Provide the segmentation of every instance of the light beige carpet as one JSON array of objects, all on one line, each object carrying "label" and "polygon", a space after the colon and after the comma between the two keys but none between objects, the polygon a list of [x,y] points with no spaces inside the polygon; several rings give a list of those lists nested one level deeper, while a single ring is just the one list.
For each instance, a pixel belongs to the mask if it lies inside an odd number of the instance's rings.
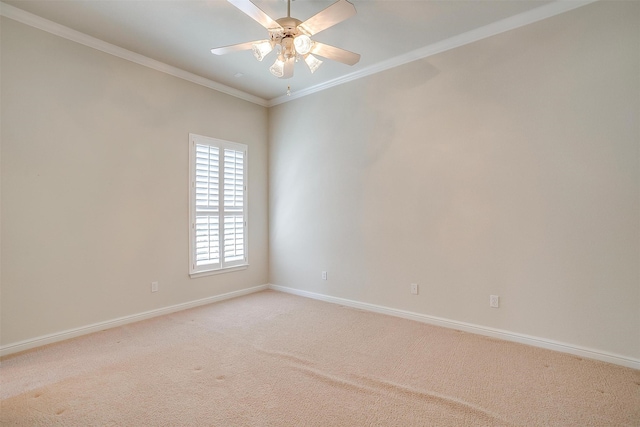
[{"label": "light beige carpet", "polygon": [[89,335],[4,358],[1,367],[1,424],[9,426],[450,426],[640,426],[640,371],[550,351],[344,307],[272,291],[262,292]]}]

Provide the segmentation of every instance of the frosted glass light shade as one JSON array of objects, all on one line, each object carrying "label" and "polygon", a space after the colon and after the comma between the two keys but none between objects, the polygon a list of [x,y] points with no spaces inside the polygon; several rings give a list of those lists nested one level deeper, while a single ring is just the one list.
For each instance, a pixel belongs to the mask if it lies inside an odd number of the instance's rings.
[{"label": "frosted glass light shade", "polygon": [[262,61],[266,55],[272,51],[273,47],[269,40],[265,40],[253,44],[252,47],[253,53],[255,57],[258,61]]},{"label": "frosted glass light shade", "polygon": [[270,68],[270,72],[275,76],[279,78],[283,77],[284,73],[284,63],[279,57]]},{"label": "frosted glass light shade", "polygon": [[320,66],[323,62],[314,56],[310,54],[305,57],[305,61],[310,69],[311,73],[314,73]]},{"label": "frosted glass light shade", "polygon": [[296,36],[294,40],[294,46],[297,53],[301,55],[306,55],[311,49],[312,42],[309,36],[303,34],[299,34],[301,35]]}]

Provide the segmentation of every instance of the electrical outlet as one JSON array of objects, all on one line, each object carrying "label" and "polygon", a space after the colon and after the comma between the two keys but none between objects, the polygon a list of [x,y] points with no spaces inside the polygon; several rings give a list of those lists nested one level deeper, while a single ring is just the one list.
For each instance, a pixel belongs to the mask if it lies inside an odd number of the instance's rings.
[{"label": "electrical outlet", "polygon": [[327,280],[327,273],[326,271],[322,271],[321,274],[322,280]]},{"label": "electrical outlet", "polygon": [[418,289],[418,284],[414,283],[413,282],[410,286],[410,288],[411,294],[416,295],[418,295],[419,287]]},{"label": "electrical outlet", "polygon": [[490,307],[495,308],[499,308],[499,296],[495,295],[490,295]]},{"label": "electrical outlet", "polygon": [[155,281],[151,283],[151,292],[156,292],[158,291],[158,287],[159,285],[157,281]]}]

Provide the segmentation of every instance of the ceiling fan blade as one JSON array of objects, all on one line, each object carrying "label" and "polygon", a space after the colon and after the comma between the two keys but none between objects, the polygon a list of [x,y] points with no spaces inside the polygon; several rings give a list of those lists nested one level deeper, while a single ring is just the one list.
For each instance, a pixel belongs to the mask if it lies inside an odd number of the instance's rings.
[{"label": "ceiling fan blade", "polygon": [[248,0],[228,0],[229,2],[259,23],[268,30],[273,30],[282,29],[281,25],[279,24],[253,3]]},{"label": "ceiling fan blade", "polygon": [[314,42],[314,45],[310,52],[311,53],[322,57],[340,62],[349,65],[355,65],[360,59],[360,54],[355,53],[339,48],[329,45],[317,42]]},{"label": "ceiling fan blade", "polygon": [[284,62],[284,73],[282,77],[280,78],[284,79],[287,79],[293,77],[294,71],[295,62],[295,58],[290,58]]},{"label": "ceiling fan blade", "polygon": [[357,13],[353,4],[346,0],[339,0],[328,7],[302,23],[298,27],[301,31],[311,36],[349,18]]},{"label": "ceiling fan blade", "polygon": [[211,52],[216,55],[220,55],[246,50],[251,50],[253,45],[253,44],[261,42],[259,41],[254,41],[238,44],[211,49]]}]

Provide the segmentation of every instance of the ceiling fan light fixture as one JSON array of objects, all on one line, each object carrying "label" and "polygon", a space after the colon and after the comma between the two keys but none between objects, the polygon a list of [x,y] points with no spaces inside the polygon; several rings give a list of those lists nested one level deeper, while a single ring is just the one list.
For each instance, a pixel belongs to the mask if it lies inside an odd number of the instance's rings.
[{"label": "ceiling fan light fixture", "polygon": [[279,58],[277,58],[273,65],[268,69],[270,70],[271,74],[279,78],[283,77],[284,73],[284,61],[283,61]]},{"label": "ceiling fan light fixture", "polygon": [[269,40],[263,40],[253,44],[252,47],[253,53],[255,57],[258,61],[262,61],[266,55],[267,55],[273,50],[273,46]]},{"label": "ceiling fan light fixture", "polygon": [[279,78],[288,79],[293,77],[295,63],[303,59],[313,74],[323,62],[310,53],[312,52],[325,59],[334,60],[349,65],[355,65],[360,59],[360,55],[340,48],[311,40],[314,35],[343,21],[356,14],[355,6],[348,0],[337,0],[332,4],[314,15],[303,22],[291,16],[290,12],[291,0],[287,0],[287,16],[274,20],[258,7],[253,0],[226,0],[265,28],[269,34],[268,39],[242,43],[215,48],[210,51],[217,56],[238,51],[251,50],[258,61],[262,61],[272,50],[276,50],[276,61],[269,69],[271,74]]},{"label": "ceiling fan light fixture", "polygon": [[313,73],[320,67],[320,66],[323,62],[314,56],[310,54],[309,54],[305,57],[305,61],[309,68],[312,74]]},{"label": "ceiling fan light fixture", "polygon": [[294,39],[294,46],[297,53],[301,55],[305,55],[309,53],[311,49],[312,45],[312,41],[310,37],[305,34],[298,34]]}]

